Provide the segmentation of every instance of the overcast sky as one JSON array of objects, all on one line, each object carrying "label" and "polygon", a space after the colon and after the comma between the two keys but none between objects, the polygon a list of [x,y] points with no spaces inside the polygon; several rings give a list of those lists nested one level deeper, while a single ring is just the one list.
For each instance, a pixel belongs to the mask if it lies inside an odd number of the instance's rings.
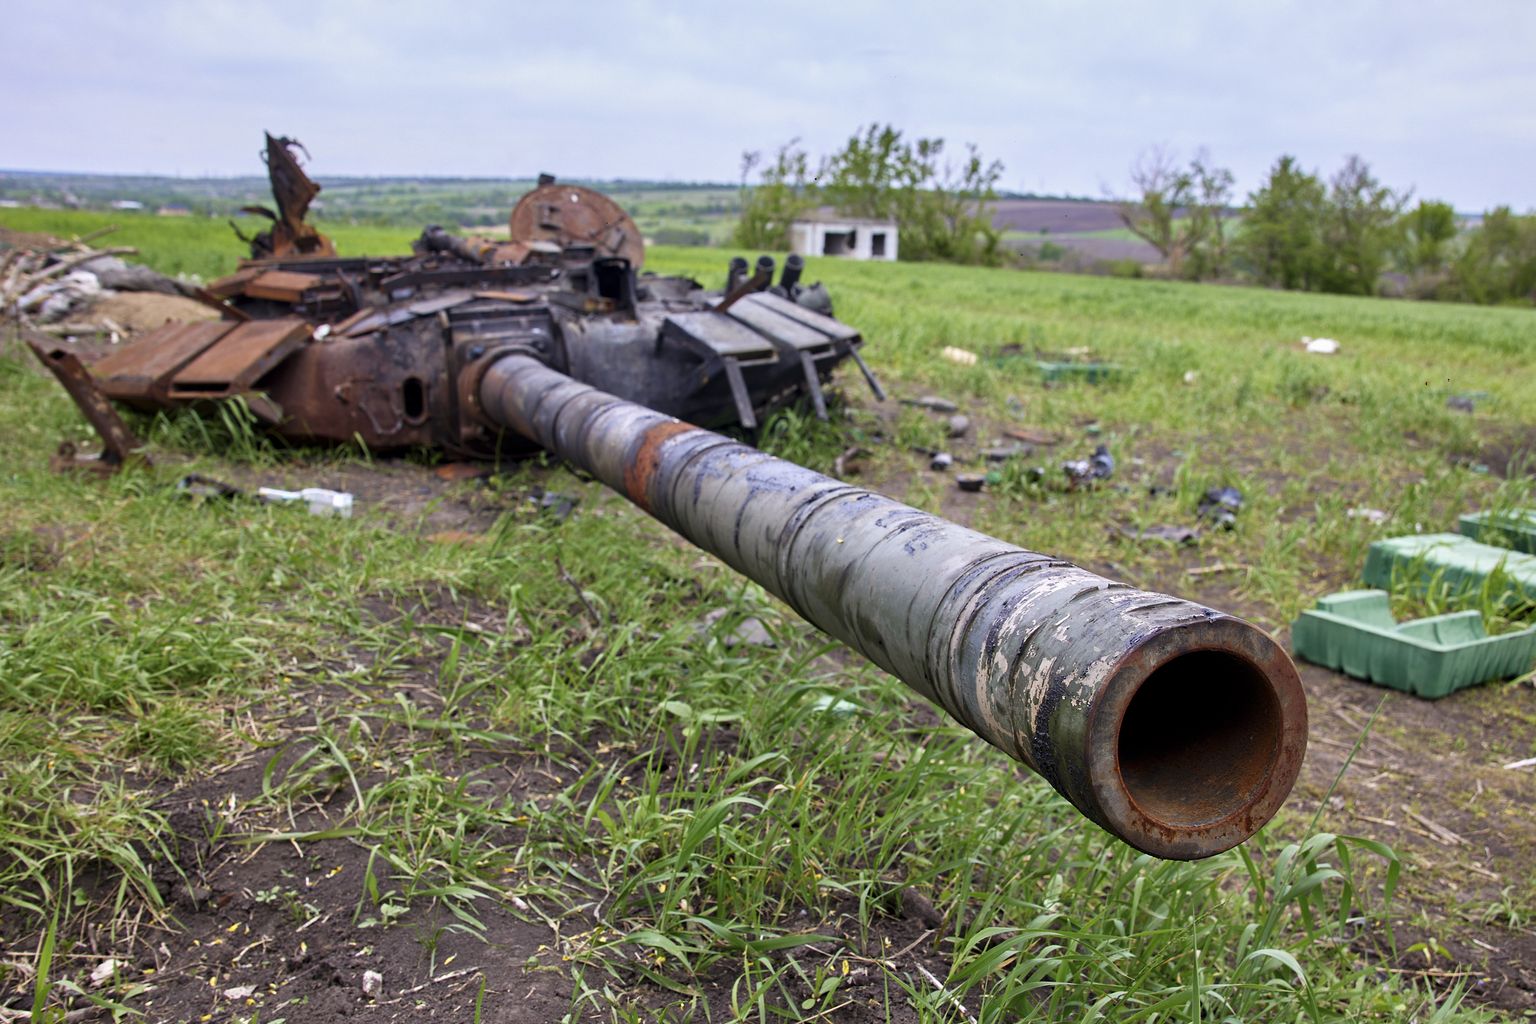
[{"label": "overcast sky", "polygon": [[891,122],[911,135],[942,136],[956,151],[969,141],[1005,164],[1003,188],[1094,196],[1127,188],[1128,168],[1148,146],[1161,145],[1187,158],[1202,146],[1249,191],[1281,152],[1329,175],[1350,152],[1364,155],[1385,183],[1473,211],[1501,203],[1536,209],[1536,0],[1244,2],[898,2],[512,3],[310,0],[306,3],[8,0],[0,12],[4,57],[0,64],[0,168],[188,174],[257,174],[262,129],[299,138],[313,155],[312,173],[525,176],[545,169],[566,176],[735,181],[743,149],[770,149],[796,136],[814,153],[831,152],[862,122]]}]

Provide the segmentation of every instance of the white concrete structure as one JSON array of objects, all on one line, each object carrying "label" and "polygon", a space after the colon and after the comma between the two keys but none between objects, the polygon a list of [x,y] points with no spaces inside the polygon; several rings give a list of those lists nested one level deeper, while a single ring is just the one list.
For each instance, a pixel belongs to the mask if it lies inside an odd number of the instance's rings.
[{"label": "white concrete structure", "polygon": [[895,221],[844,217],[828,210],[818,210],[794,221],[790,227],[790,244],[792,252],[805,256],[841,256],[853,259],[895,261],[898,254],[898,230]]}]

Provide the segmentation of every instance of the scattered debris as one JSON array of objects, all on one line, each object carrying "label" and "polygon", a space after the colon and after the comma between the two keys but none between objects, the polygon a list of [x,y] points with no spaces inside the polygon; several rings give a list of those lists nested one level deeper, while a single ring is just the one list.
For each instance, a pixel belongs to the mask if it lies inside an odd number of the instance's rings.
[{"label": "scattered debris", "polygon": [[981,452],[985,460],[990,463],[1001,463],[1030,454],[1031,448],[1026,445],[1017,443],[1012,445],[995,447],[985,449]]},{"label": "scattered debris", "polygon": [[1517,770],[1536,767],[1536,757],[1531,757],[1504,764],[1502,768],[1506,770]]},{"label": "scattered debris", "polygon": [[200,474],[193,473],[183,476],[177,483],[175,489],[187,497],[197,499],[210,499],[215,498],[228,500],[244,496],[244,492],[234,485]]},{"label": "scattered debris", "polygon": [[103,449],[98,456],[79,456],[71,441],[62,442],[51,463],[55,472],[83,469],[110,475],[134,460],[147,465],[149,460],[142,450],[142,445],[123,422],[93,376],[75,354],[57,344],[24,331],[24,340],[35,355],[62,385],[103,441]]},{"label": "scattered debris", "polygon": [[959,438],[964,436],[969,432],[971,423],[968,417],[962,414],[956,414],[949,417],[946,427],[949,438]]},{"label": "scattered debris", "polygon": [[1346,517],[1351,518],[1360,518],[1376,525],[1382,524],[1390,518],[1390,514],[1384,510],[1368,507],[1352,507],[1346,511]]},{"label": "scattered debris", "polygon": [[530,492],[530,498],[534,501],[539,512],[547,515],[557,523],[562,523],[568,519],[581,500],[579,496],[560,492],[545,491],[542,487],[535,486]]},{"label": "scattered debris", "polygon": [[1471,393],[1452,394],[1446,401],[1446,407],[1452,410],[1468,413],[1475,412],[1478,395]]},{"label": "scattered debris", "polygon": [[942,472],[947,470],[952,466],[954,461],[953,456],[946,452],[938,452],[932,455],[930,462],[930,469],[936,471]]},{"label": "scattered debris", "polygon": [[1414,811],[1405,804],[1401,808],[1405,814],[1430,831],[1435,839],[1443,845],[1450,846],[1468,845],[1468,840],[1440,824]]},{"label": "scattered debris", "polygon": [[1049,384],[1067,381],[1078,381],[1094,384],[1110,380],[1125,372],[1125,368],[1117,364],[1094,362],[1058,362],[1041,360],[1036,362],[1036,368],[1041,373],[1043,381]]},{"label": "scattered debris", "polygon": [[372,999],[378,999],[383,994],[383,978],[379,972],[372,970],[365,970],[362,976],[361,987],[365,996]]},{"label": "scattered debris", "polygon": [[1243,495],[1236,487],[1209,488],[1197,507],[1197,516],[1212,523],[1217,528],[1229,530],[1235,527],[1236,516],[1243,506]]},{"label": "scattered debris", "polygon": [[[721,638],[725,647],[750,646],[772,648],[778,646],[771,633],[761,619],[754,616],[746,616],[732,630]],[[730,609],[715,609],[705,614],[697,627],[698,634],[702,636],[712,632],[717,623],[724,619],[732,613]]]},{"label": "scattered debris", "polygon": [[838,455],[833,464],[833,474],[840,479],[853,475],[859,475],[863,468],[859,461],[871,454],[867,449],[857,446],[851,446]]},{"label": "scattered debris", "polygon": [[495,466],[486,463],[464,462],[452,462],[437,466],[434,470],[434,475],[440,479],[448,481],[460,481],[486,478],[494,474]]},{"label": "scattered debris", "polygon": [[1060,466],[1068,477],[1069,487],[1073,489],[1091,485],[1098,481],[1108,479],[1113,473],[1116,464],[1106,445],[1100,444],[1088,459],[1064,461]]},{"label": "scattered debris", "polygon": [[1052,446],[1059,443],[1059,436],[1047,432],[1015,427],[1003,429],[1003,435],[1008,438],[1032,445],[1043,446]]},{"label": "scattered debris", "polygon": [[913,399],[901,399],[902,404],[946,414],[958,412],[959,407],[955,402],[941,397],[929,395]]},{"label": "scattered debris", "polygon": [[1122,527],[1120,532],[1126,537],[1136,540],[1152,540],[1168,542],[1178,545],[1194,544],[1198,540],[1199,531],[1193,527],[1168,525],[1156,525],[1140,529]]},{"label": "scattered debris", "polygon": [[138,253],[133,247],[93,249],[80,240],[50,249],[10,249],[0,256],[0,312],[28,326],[62,336],[122,333],[119,324],[97,323],[64,320],[119,292],[154,292],[202,300],[199,288],[144,267],[126,263],[118,257]]},{"label": "scattered debris", "polygon": [[985,475],[973,473],[956,474],[955,481],[960,490],[967,492],[977,492],[981,491],[987,479]]},{"label": "scattered debris", "polygon": [[254,995],[256,990],[254,985],[244,985],[228,988],[223,991],[223,995],[227,998],[233,1000],[241,1000],[249,998]]},{"label": "scattered debris", "polygon": [[1193,576],[1201,576],[1213,574],[1240,571],[1244,572],[1251,571],[1252,566],[1245,563],[1230,563],[1220,562],[1208,566],[1192,567],[1185,570],[1186,575]]},{"label": "scattered debris", "polygon": [[257,489],[257,496],[264,501],[276,503],[288,503],[305,502],[311,515],[351,518],[353,506],[353,494],[321,488],[306,488],[296,491],[289,491],[267,487]]},{"label": "scattered debris", "polygon": [[1313,354],[1336,354],[1340,349],[1339,341],[1329,338],[1314,338],[1303,335],[1301,342],[1306,352]]},{"label": "scattered debris", "polygon": [[942,357],[949,361],[960,365],[973,366],[977,364],[978,358],[977,354],[965,349],[953,346],[945,346],[941,351]]},{"label": "scattered debris", "polygon": [[1187,386],[1194,386],[1198,381],[1198,373],[1192,370],[1190,371],[1186,371],[1183,376],[1183,383]]},{"label": "scattered debris", "polygon": [[119,962],[112,957],[104,960],[91,971],[89,976],[90,982],[94,987],[99,987],[111,979],[116,973],[119,967]]}]

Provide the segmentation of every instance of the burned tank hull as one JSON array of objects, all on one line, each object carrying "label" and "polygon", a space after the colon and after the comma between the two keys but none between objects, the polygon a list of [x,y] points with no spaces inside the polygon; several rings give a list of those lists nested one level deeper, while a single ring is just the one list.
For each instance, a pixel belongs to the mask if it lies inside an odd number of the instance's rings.
[{"label": "burned tank hull", "polygon": [[806,397],[825,416],[822,386],[838,363],[855,356],[863,341],[857,331],[768,287],[736,295],[733,302],[689,279],[638,274],[623,257],[593,257],[589,249],[564,249],[521,264],[481,264],[448,250],[392,259],[305,258],[253,261],[208,289],[227,304],[226,318],[213,325],[169,324],[113,353],[93,369],[107,396],[147,410],[242,396],[273,433],[299,443],[363,443],[377,451],[429,445],[459,456],[488,458],[509,453],[509,437],[474,413],[474,400],[454,385],[465,366],[510,346],[535,351],[553,367],[616,394],[696,423],[756,428],[771,408]]}]

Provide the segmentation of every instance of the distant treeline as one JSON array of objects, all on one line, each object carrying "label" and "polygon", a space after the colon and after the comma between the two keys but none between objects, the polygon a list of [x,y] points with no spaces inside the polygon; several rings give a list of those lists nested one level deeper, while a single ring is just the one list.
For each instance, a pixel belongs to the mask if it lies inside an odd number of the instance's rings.
[{"label": "distant treeline", "polygon": [[1327,181],[1288,155],[1277,159],[1261,188],[1251,193],[1234,226],[1231,214],[1233,175],[1201,153],[1185,167],[1154,150],[1139,162],[1131,175],[1137,198],[1120,205],[1125,226],[1160,252],[1167,275],[1190,280],[1241,280],[1285,289],[1365,295],[1398,294],[1416,298],[1491,303],[1536,303],[1536,214],[1516,215],[1507,205],[1485,212],[1477,223],[1467,227],[1447,202],[1419,199],[1381,184],[1365,161],[1354,155]]},{"label": "distant treeline", "polygon": [[[441,224],[474,227],[504,224],[515,201],[537,184],[533,178],[385,177],[317,176],[323,192],[314,205],[315,214],[328,220],[383,226]],[[15,171],[0,171],[0,201],[61,209],[108,210],[121,203],[136,203],[148,210],[216,217],[236,216],[242,206],[270,204],[268,179],[256,176],[198,178]],[[653,215],[666,221],[690,217],[719,218],[737,213],[738,194],[734,186],[703,182],[664,182],[624,179],[602,180],[571,179],[572,183],[590,185],[625,202],[638,219]]]}]

